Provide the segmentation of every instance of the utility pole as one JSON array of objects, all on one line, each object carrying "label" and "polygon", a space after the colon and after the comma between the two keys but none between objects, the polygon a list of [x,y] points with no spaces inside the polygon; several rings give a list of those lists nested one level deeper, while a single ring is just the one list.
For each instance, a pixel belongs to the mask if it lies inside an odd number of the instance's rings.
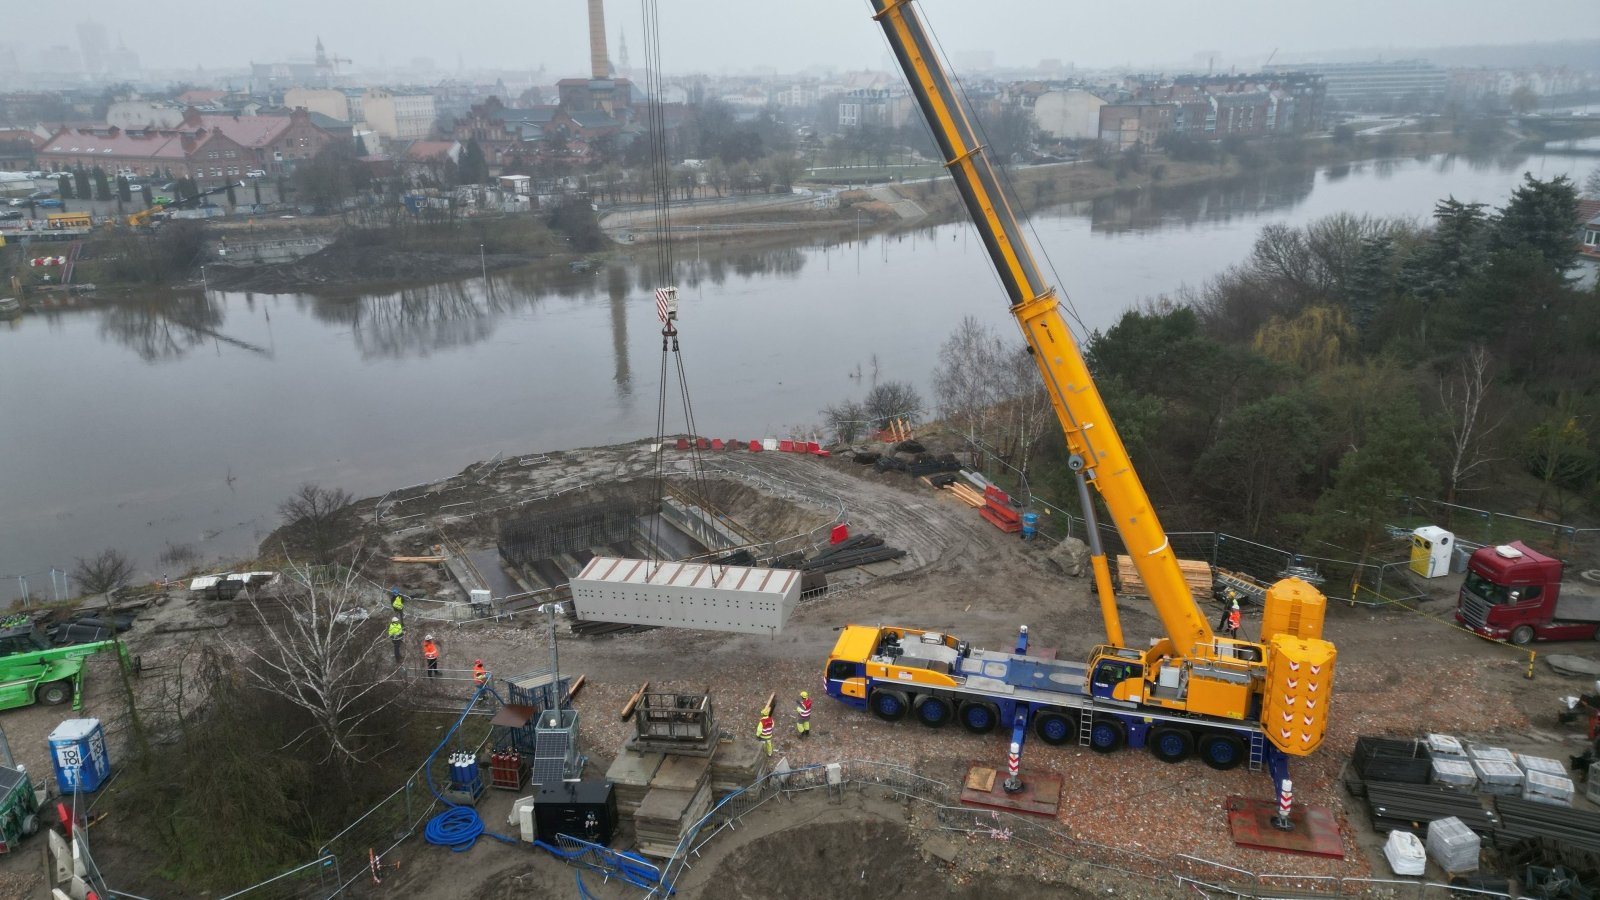
[{"label": "utility pole", "polygon": [[482,276],[486,290],[488,286],[487,277],[485,247],[483,243],[480,243],[480,262],[482,270]]}]

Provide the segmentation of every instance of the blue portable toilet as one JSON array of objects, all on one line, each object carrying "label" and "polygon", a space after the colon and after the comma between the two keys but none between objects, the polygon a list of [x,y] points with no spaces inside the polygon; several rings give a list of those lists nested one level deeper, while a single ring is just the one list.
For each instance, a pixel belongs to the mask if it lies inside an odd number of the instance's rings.
[{"label": "blue portable toilet", "polygon": [[86,718],[64,720],[48,736],[52,762],[60,791],[64,796],[77,792],[92,792],[98,789],[110,775],[110,762],[103,728],[99,719]]}]

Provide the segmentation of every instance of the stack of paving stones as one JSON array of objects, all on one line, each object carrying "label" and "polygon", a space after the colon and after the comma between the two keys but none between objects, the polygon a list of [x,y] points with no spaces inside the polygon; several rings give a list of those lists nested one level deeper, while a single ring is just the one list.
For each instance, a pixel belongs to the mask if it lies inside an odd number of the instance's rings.
[{"label": "stack of paving stones", "polygon": [[1481,845],[1481,838],[1458,818],[1453,816],[1430,822],[1425,843],[1429,857],[1448,873],[1455,874],[1473,872],[1478,868]]},{"label": "stack of paving stones", "polygon": [[1526,774],[1521,798],[1551,805],[1570,807],[1576,791],[1574,783],[1561,763],[1557,760],[1524,754],[1517,754],[1517,762]]},{"label": "stack of paving stones", "polygon": [[1469,744],[1468,753],[1475,770],[1483,793],[1495,795],[1518,796],[1522,793],[1524,778],[1523,771],[1516,763],[1514,754],[1506,749],[1478,744]]},{"label": "stack of paving stones", "polygon": [[663,761],[651,782],[651,786],[633,814],[639,853],[655,858],[669,859],[674,855],[683,837],[712,807],[711,781],[710,777],[711,761],[709,757],[670,755]]},{"label": "stack of paving stones", "polygon": [[618,756],[606,773],[606,780],[612,782],[617,802],[619,816],[632,817],[648,792],[650,783],[665,758],[664,754],[657,752],[643,753],[625,749]]}]

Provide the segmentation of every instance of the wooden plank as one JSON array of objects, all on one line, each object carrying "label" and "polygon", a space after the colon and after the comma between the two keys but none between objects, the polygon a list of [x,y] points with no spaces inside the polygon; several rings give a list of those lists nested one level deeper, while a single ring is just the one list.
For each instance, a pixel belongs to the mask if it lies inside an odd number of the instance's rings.
[{"label": "wooden plank", "polygon": [[626,722],[632,717],[637,706],[642,700],[649,687],[649,682],[645,681],[638,690],[629,700],[622,709],[620,717],[622,721]]},{"label": "wooden plank", "polygon": [[[1210,596],[1213,590],[1213,578],[1210,564],[1202,560],[1185,560],[1179,559],[1178,563],[1184,579],[1190,589],[1197,597],[1206,598]],[[1123,594],[1142,594],[1146,591],[1144,584],[1130,556],[1118,555],[1116,559],[1117,574]]]},{"label": "wooden plank", "polygon": [[769,710],[776,717],[776,712],[774,706],[775,704],[777,692],[775,691],[769,695],[763,708]]}]

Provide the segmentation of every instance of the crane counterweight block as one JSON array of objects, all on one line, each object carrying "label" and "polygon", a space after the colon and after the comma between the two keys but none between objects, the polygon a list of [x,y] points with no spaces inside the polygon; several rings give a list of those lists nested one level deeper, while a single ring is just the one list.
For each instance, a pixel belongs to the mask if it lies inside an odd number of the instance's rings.
[{"label": "crane counterweight block", "polygon": [[1297,756],[1308,755],[1319,747],[1326,732],[1329,701],[1332,689],[1336,656],[1335,645],[1317,638],[1302,638],[1280,633],[1271,639],[1266,681],[1262,702],[1261,724],[1269,742],[1287,754]]}]

